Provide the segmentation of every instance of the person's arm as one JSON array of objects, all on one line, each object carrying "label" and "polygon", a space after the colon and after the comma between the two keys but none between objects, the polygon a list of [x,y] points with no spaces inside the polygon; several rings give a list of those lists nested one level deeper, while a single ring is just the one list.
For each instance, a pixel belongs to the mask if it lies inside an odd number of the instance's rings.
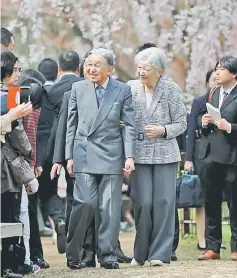
[{"label": "person's arm", "polygon": [[171,123],[164,126],[166,131],[165,134],[165,138],[168,139],[175,138],[181,134],[186,130],[187,126],[187,114],[185,106],[182,99],[182,92],[179,86],[175,85],[172,89],[172,94],[169,96],[168,101]]},{"label": "person's arm", "polygon": [[67,128],[66,137],[65,157],[66,160],[69,160],[73,159],[73,150],[74,140],[76,132],[78,121],[78,115],[77,100],[75,84],[73,84],[72,89],[71,97],[70,98],[68,108]]},{"label": "person's arm", "polygon": [[35,167],[36,163],[36,140],[37,126],[40,113],[40,109],[36,109],[38,110],[33,110],[28,116],[23,119],[23,124],[27,135],[30,143],[32,147],[32,156],[30,160],[30,165],[31,167]]},{"label": "person's arm", "polygon": [[58,126],[57,127],[55,143],[54,150],[53,163],[60,163],[62,164],[65,160],[65,149],[66,139],[67,125],[68,109],[70,97],[70,95],[69,93],[65,93],[63,99],[61,108],[59,114]]},{"label": "person's arm", "polygon": [[0,120],[1,132],[1,136],[3,136],[10,132],[11,130],[11,124],[12,120],[9,114],[7,114],[2,116],[1,116]]},{"label": "person's arm", "polygon": [[127,86],[127,90],[125,96],[123,105],[121,113],[121,120],[122,120],[124,124],[123,133],[122,133],[125,151],[126,160],[128,158],[134,158],[135,156],[135,142],[136,144],[135,135],[135,121],[134,110],[132,104],[132,95],[130,86]]},{"label": "person's arm", "polygon": [[12,129],[12,125],[11,123],[15,120],[23,117],[31,113],[32,109],[32,105],[29,101],[29,103],[23,103],[20,105],[14,108],[10,109],[8,113],[2,116],[1,117],[0,121],[1,131],[1,135],[5,136],[7,132],[8,134]]},{"label": "person's arm", "polygon": [[192,106],[190,114],[188,118],[187,137],[186,144],[187,142],[186,149],[186,159],[187,161],[191,161],[193,162],[194,155],[194,151],[196,139],[197,122],[197,118],[199,114],[200,108],[200,106],[197,100],[195,99],[194,98],[192,105]]}]

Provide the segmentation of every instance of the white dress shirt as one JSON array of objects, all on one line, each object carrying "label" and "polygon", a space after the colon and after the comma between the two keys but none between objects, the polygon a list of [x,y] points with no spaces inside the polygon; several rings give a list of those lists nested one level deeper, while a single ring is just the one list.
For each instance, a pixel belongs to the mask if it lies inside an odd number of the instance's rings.
[{"label": "white dress shirt", "polygon": [[[223,101],[225,95],[224,92],[227,94],[227,98],[231,92],[235,87],[237,84],[237,82],[234,86],[225,90],[223,86],[222,85],[220,89],[219,102],[219,109],[221,108]],[[227,133],[231,133],[231,122],[230,124],[230,128],[227,132]]]},{"label": "white dress shirt", "polygon": [[109,82],[109,76],[102,85],[99,85],[95,83],[95,89],[99,86],[103,87],[104,91],[105,91]]},{"label": "white dress shirt", "polygon": [[228,93],[227,94],[227,98],[228,96],[235,87],[237,84],[237,82],[233,87],[226,89],[225,90],[223,86],[222,85],[220,89],[219,102],[219,110],[223,102],[224,94],[225,96],[224,92]]}]

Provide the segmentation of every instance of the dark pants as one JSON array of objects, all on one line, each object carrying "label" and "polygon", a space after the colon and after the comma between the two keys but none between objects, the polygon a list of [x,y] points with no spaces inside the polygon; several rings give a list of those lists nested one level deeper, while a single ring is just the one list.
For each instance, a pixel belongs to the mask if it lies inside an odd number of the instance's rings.
[{"label": "dark pants", "polygon": [[217,163],[212,161],[208,158],[201,160],[200,178],[203,189],[205,203],[206,225],[206,234],[207,248],[215,252],[219,253],[222,241],[222,212],[221,208],[222,202],[222,198],[224,189],[226,190],[227,200],[230,216],[231,238],[231,252],[237,252],[237,166],[234,166]]},{"label": "dark pants", "polygon": [[59,197],[57,193],[57,188],[58,178],[53,178],[55,179],[51,180],[50,175],[52,164],[48,163],[46,163],[43,168],[43,170],[42,174],[38,180],[39,180],[39,196],[41,204],[43,208],[44,214],[45,214],[51,217],[56,227],[60,221],[66,222],[65,221],[65,200]]},{"label": "dark pants", "polygon": [[32,195],[28,195],[29,203],[28,209],[29,209],[30,232],[30,239],[29,243],[30,247],[31,259],[33,261],[37,259],[43,259],[43,250],[41,241],[40,236],[39,226],[38,219],[37,211],[38,205],[38,193],[36,193]]},{"label": "dark pants", "polygon": [[[95,258],[97,251],[96,228],[95,217],[94,217],[86,231],[85,237],[83,245],[83,250],[82,261],[84,262],[88,262],[95,261]],[[68,226],[72,209],[73,199],[74,201],[73,194],[74,182],[76,182],[72,178],[67,176],[66,178],[67,182],[67,202],[66,221],[65,225],[66,235],[68,231]],[[116,250],[117,257],[123,259],[125,256],[121,248],[120,242],[118,239],[118,246]]]},{"label": "dark pants", "polygon": [[[16,273],[21,272],[20,268],[23,267],[25,256],[25,251],[24,246],[21,247],[19,243],[19,237],[12,237],[10,238],[6,238],[2,239],[1,263],[1,275],[3,276],[4,270],[8,269],[12,269]],[[20,223],[19,218],[20,214],[21,192],[17,193],[10,192],[6,192],[1,195],[1,223]]]},{"label": "dark pants", "polygon": [[172,249],[172,252],[175,252],[177,250],[179,242],[179,219],[178,210],[176,207],[175,212],[175,228],[174,237]]}]

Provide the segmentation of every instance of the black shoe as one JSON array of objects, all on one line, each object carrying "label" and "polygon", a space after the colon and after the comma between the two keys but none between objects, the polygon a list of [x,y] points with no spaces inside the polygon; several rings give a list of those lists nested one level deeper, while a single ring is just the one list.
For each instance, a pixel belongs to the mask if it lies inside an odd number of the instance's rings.
[{"label": "black shoe", "polygon": [[174,250],[171,255],[171,261],[177,261],[177,259],[178,259],[176,254]]},{"label": "black shoe", "polygon": [[34,260],[33,263],[34,264],[38,265],[41,269],[51,268],[50,267],[50,265],[43,259],[37,258],[39,259]]},{"label": "black shoe", "polygon": [[119,265],[118,262],[112,261],[108,261],[103,264],[101,264],[101,267],[104,267],[106,269],[119,269]]},{"label": "black shoe", "polygon": [[86,267],[84,263],[82,263],[79,261],[75,261],[75,262],[68,260],[67,261],[67,267],[73,270],[78,270]]},{"label": "black shoe", "polygon": [[61,223],[60,221],[56,227],[57,237],[57,244],[58,252],[61,254],[65,253],[66,249],[66,239],[65,224],[62,220]]},{"label": "black shoe", "polygon": [[121,256],[117,256],[117,259],[118,263],[131,263],[131,262],[133,258],[125,255]]},{"label": "black shoe", "polygon": [[40,231],[40,236],[43,237],[51,237],[53,234],[53,230],[52,229],[45,226],[43,231]]},{"label": "black shoe", "polygon": [[94,261],[87,261],[85,262],[81,262],[81,263],[84,267],[82,268],[95,268],[96,266],[96,262]]},{"label": "black shoe", "polygon": [[197,244],[197,249],[202,251],[206,251],[207,250],[206,246],[205,248],[199,246],[201,245]]},{"label": "black shoe", "polygon": [[4,270],[3,273],[4,276],[2,277],[11,278],[23,278],[23,275],[19,274],[17,274],[13,272],[9,269],[10,270]]}]

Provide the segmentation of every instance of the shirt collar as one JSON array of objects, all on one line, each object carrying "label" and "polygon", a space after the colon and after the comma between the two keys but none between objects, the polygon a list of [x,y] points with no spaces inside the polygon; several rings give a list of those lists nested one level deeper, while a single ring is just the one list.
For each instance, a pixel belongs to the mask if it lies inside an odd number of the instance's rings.
[{"label": "shirt collar", "polygon": [[59,81],[63,76],[68,75],[73,75],[77,77],[79,77],[77,75],[72,72],[70,73],[71,72],[68,73],[64,73],[61,75]]},{"label": "shirt collar", "polygon": [[46,81],[44,85],[46,86],[50,86],[55,84],[55,82],[53,81]]},{"label": "shirt collar", "polygon": [[105,91],[108,85],[109,80],[109,76],[102,85],[99,85],[95,83],[95,89],[99,86],[103,87],[103,88]]},{"label": "shirt collar", "polygon": [[225,91],[228,95],[229,95],[233,89],[234,89],[237,84],[237,83],[232,87],[230,88],[225,90],[222,85],[220,91],[222,95]]}]

